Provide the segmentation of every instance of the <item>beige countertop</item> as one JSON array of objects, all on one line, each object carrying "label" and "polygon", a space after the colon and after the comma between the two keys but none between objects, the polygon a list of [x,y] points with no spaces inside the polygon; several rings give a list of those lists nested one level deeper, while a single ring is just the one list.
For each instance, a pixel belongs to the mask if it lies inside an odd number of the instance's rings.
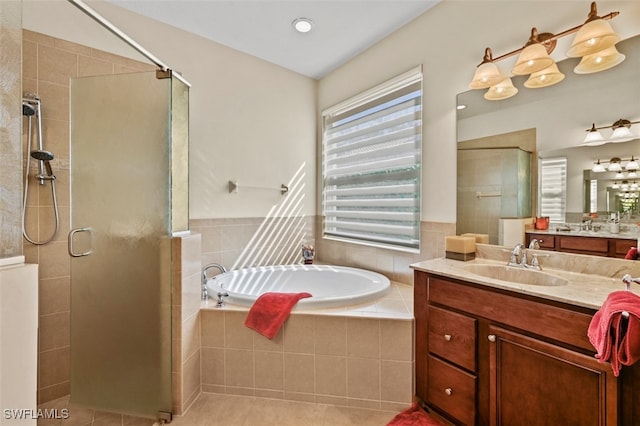
[{"label": "beige countertop", "polygon": [[[626,289],[621,277],[628,273],[634,277],[640,277],[640,261],[635,261],[565,253],[533,250],[528,250],[529,254],[539,253],[543,270],[538,273],[549,274],[566,280],[566,285],[534,285],[502,280],[470,272],[467,265],[482,264],[506,267],[510,249],[505,247],[477,244],[476,260],[466,262],[443,258],[439,258],[415,263],[410,266],[417,270],[487,286],[592,309],[599,309],[611,292]],[[632,291],[640,296],[640,285],[632,283]],[[510,267],[517,274],[518,267]],[[529,273],[538,271],[529,270],[524,272]],[[547,275],[542,279],[550,278],[554,278]]]}]

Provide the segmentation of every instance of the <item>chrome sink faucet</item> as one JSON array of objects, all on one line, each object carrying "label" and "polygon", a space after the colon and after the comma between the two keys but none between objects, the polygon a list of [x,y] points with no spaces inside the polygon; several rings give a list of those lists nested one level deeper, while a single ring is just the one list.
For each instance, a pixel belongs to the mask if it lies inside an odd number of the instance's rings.
[{"label": "chrome sink faucet", "polygon": [[201,286],[202,284],[201,293],[201,300],[207,300],[208,298],[207,279],[208,281],[207,271],[212,268],[217,268],[222,274],[228,271],[223,265],[215,263],[211,263],[206,265],[202,268],[202,275]]},{"label": "chrome sink faucet", "polygon": [[[535,253],[531,254],[531,260],[528,264],[527,257],[527,250],[523,244],[519,243],[514,247],[511,253],[509,261],[507,266],[519,267],[529,269],[542,270],[538,257],[541,256]],[[532,242],[529,248],[535,249],[536,245]],[[534,240],[536,243],[538,242]]]}]

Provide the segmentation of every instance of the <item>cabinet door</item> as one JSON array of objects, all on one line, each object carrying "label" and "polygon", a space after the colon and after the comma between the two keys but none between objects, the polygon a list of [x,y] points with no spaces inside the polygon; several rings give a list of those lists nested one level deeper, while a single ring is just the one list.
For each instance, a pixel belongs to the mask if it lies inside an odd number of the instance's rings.
[{"label": "cabinet door", "polygon": [[592,426],[616,425],[618,421],[617,401],[618,383],[610,368],[609,364],[599,363],[593,356],[589,356],[490,325],[489,331],[490,405],[490,424],[510,426],[527,425],[569,425]]}]

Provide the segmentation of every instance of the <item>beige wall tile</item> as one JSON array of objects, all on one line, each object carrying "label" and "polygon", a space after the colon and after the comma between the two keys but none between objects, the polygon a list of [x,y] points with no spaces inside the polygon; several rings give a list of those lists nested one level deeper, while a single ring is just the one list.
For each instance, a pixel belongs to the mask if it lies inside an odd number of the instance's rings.
[{"label": "beige wall tile", "polygon": [[349,358],[347,366],[347,396],[351,398],[375,400],[380,401],[380,361],[377,359],[355,358]]},{"label": "beige wall tile", "polygon": [[227,311],[225,314],[225,323],[224,327],[225,333],[225,348],[244,349],[253,349],[253,340],[255,332],[244,325],[247,313],[245,312],[235,312]]},{"label": "beige wall tile", "polygon": [[200,314],[199,312],[182,321],[182,355],[185,360],[200,350],[201,344],[200,338],[201,334],[200,325]]},{"label": "beige wall tile", "polygon": [[44,315],[62,312],[66,312],[70,310],[70,277],[68,276],[49,279],[39,279],[39,314]]},{"label": "beige wall tile", "polygon": [[70,346],[70,312],[57,313],[39,317],[38,344],[38,348],[40,352],[66,347]]},{"label": "beige wall tile", "polygon": [[58,49],[66,51],[77,54],[86,55],[91,55],[91,48],[83,45],[61,39],[55,38],[54,41],[54,46]]},{"label": "beige wall tile", "polygon": [[172,409],[174,414],[179,415],[184,412],[183,405],[182,379],[182,374],[176,370],[182,370],[182,366],[180,363],[180,368],[176,369],[175,365],[173,368],[174,370],[172,373]]},{"label": "beige wall tile", "polygon": [[199,392],[201,383],[201,356],[199,351],[198,351],[185,361],[183,365],[182,380],[183,389],[182,393],[183,397],[192,396],[194,392]]},{"label": "beige wall tile", "polygon": [[382,360],[380,367],[381,389],[381,400],[388,401],[410,403],[413,395],[412,388],[412,383],[413,371],[411,362],[391,361],[386,361]]},{"label": "beige wall tile", "polygon": [[314,353],[314,317],[305,315],[291,315],[284,325],[284,351],[294,353]]},{"label": "beige wall tile", "polygon": [[314,325],[315,349],[315,354],[332,355],[340,355],[345,356],[347,352],[347,335],[346,318],[342,317],[316,316]]},{"label": "beige wall tile", "polygon": [[201,348],[201,373],[202,375],[201,380],[203,384],[217,385],[221,386],[225,386],[225,353],[224,349],[214,348]]},{"label": "beige wall tile", "polygon": [[109,75],[113,74],[114,67],[112,63],[95,58],[90,56],[80,55],[78,58],[78,75],[81,77],[92,76],[105,75]]},{"label": "beige wall tile", "polygon": [[315,382],[314,373],[315,375],[314,356],[312,355],[302,354],[284,353],[285,368],[285,392],[314,393]]},{"label": "beige wall tile", "polygon": [[384,360],[411,361],[413,358],[413,321],[384,320],[380,320],[380,358]]},{"label": "beige wall tile", "polygon": [[182,260],[182,272],[184,278],[195,274],[199,275],[201,272],[201,246],[202,242],[201,235],[196,233],[190,233],[192,234],[182,237],[182,251],[183,255]]},{"label": "beige wall tile", "polygon": [[65,347],[44,352],[40,352],[39,357],[39,388],[43,388],[64,382],[69,380],[70,354],[70,347]]},{"label": "beige wall tile", "polygon": [[230,349],[225,349],[225,386],[251,388],[255,387],[254,380],[254,353],[252,350]]},{"label": "beige wall tile", "polygon": [[202,347],[211,347],[224,348],[224,321],[225,313],[221,310],[201,310],[201,343]]},{"label": "beige wall tile", "polygon": [[49,401],[57,399],[66,395],[70,395],[70,380],[50,386],[44,387],[39,387],[37,396],[39,404]]},{"label": "beige wall tile", "polygon": [[285,397],[285,392],[283,391],[279,391],[260,389],[255,389],[255,391],[254,395],[258,398],[279,399],[284,399]]},{"label": "beige wall tile", "polygon": [[284,343],[284,333],[280,332],[272,339],[269,339],[262,335],[258,333],[254,333],[254,349],[257,350],[270,351],[274,351],[283,352]]},{"label": "beige wall tile", "polygon": [[284,399],[288,400],[295,401],[310,403],[315,403],[316,401],[316,395],[309,393],[301,393],[297,392],[285,391],[284,398]]},{"label": "beige wall tile", "polygon": [[37,79],[37,44],[29,41],[23,40],[22,49],[22,73],[23,79]]},{"label": "beige wall tile", "polygon": [[379,320],[375,319],[359,318],[347,318],[347,345],[349,357],[361,357],[378,359],[380,356],[380,343]]},{"label": "beige wall tile", "polygon": [[254,396],[255,394],[255,388],[251,387],[250,388],[242,387],[226,386],[225,389],[225,393],[232,395]]},{"label": "beige wall tile", "polygon": [[42,116],[50,119],[61,120],[69,122],[69,107],[70,103],[69,98],[69,89],[68,84],[64,85],[56,84],[40,80],[38,83],[38,93],[42,101]]},{"label": "beige wall tile", "polygon": [[316,355],[315,362],[315,367],[316,387],[315,394],[346,397],[347,379],[347,361],[346,357],[320,355]]},{"label": "beige wall tile", "polygon": [[69,256],[67,252],[67,242],[52,242],[50,243],[39,247],[40,254],[39,263],[39,276],[41,279],[65,277],[70,275],[70,263]]},{"label": "beige wall tile", "polygon": [[284,358],[282,352],[277,352],[255,351],[255,387],[261,389],[277,390],[280,391],[284,390]]},{"label": "beige wall tile", "polygon": [[57,84],[69,87],[69,78],[73,78],[77,76],[77,55],[57,48],[40,45],[38,48],[38,76],[39,80]]}]

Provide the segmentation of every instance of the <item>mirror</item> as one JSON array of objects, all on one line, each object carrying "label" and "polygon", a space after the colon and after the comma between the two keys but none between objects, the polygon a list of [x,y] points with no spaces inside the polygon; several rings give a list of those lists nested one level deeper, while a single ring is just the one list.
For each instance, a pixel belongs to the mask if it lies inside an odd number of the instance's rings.
[{"label": "mirror", "polygon": [[[590,147],[580,146],[593,122],[597,127],[610,126],[619,119],[640,120],[640,82],[637,77],[640,69],[640,35],[617,43],[616,48],[627,57],[621,64],[608,70],[591,74],[575,74],[573,70],[580,58],[572,58],[557,62],[560,71],[566,75],[564,81],[546,88],[528,89],[523,86],[527,76],[512,77],[513,83],[520,90],[514,97],[499,101],[484,100],[484,90],[471,90],[458,95],[456,103],[467,107],[457,112],[457,134],[459,155],[463,149],[490,149],[510,147],[520,148],[532,153],[533,163],[531,168],[532,216],[540,215],[540,199],[537,173],[541,159],[566,158],[566,214],[562,222],[579,223],[584,213],[605,214],[628,206],[626,219],[638,221],[637,202],[624,201],[625,191],[615,187],[611,172],[591,174],[590,170],[599,159],[606,168],[612,158],[630,159],[632,155],[637,159],[640,155],[640,140]],[[465,219],[471,209],[458,199],[458,224]],[[640,123],[630,126],[634,135],[640,135]],[[611,128],[600,130],[605,138],[611,134]],[[457,232],[486,232],[482,230],[458,229]],[[494,235],[490,242],[502,243],[500,237]],[[500,217],[491,219],[498,223]],[[626,179],[630,185],[634,179]]]}]

